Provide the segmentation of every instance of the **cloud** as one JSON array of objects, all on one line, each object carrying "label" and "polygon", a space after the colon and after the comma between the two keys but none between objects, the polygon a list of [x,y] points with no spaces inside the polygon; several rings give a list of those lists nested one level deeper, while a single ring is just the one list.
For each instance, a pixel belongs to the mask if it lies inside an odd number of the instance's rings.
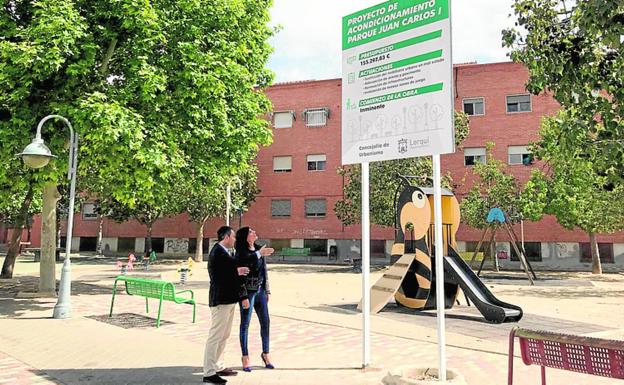
[{"label": "cloud", "polygon": [[[269,66],[276,74],[276,82],[315,79],[337,78],[341,76],[341,20],[342,16],[379,3],[379,0],[361,0],[357,2],[340,0],[275,0],[272,10],[272,25],[282,25],[282,30],[270,40],[275,50],[269,61]],[[505,51],[501,46],[501,30],[513,25],[513,20],[507,17],[511,10],[512,0],[456,0],[452,2],[453,44],[453,56],[456,63],[469,61],[490,62],[506,60]]]}]

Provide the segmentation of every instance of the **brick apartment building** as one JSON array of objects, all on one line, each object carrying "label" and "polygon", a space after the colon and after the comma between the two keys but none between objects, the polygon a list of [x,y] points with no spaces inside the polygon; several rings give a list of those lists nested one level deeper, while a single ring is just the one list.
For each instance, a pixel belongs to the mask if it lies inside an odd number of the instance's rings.
[{"label": "brick apartment building", "polygon": [[[260,236],[274,247],[310,247],[315,253],[327,255],[331,246],[336,246],[340,258],[347,256],[360,235],[360,226],[343,226],[333,212],[334,203],[342,197],[344,179],[335,172],[341,161],[341,79],[276,84],[266,92],[273,103],[272,121],[274,140],[272,145],[261,150],[257,158],[259,171],[258,186],[261,191],[255,202],[242,217],[242,224],[254,227]],[[454,66],[455,108],[466,112],[470,115],[470,134],[456,153],[442,156],[442,172],[450,172],[455,182],[463,181],[455,192],[460,199],[469,189],[473,180],[471,164],[485,160],[485,142],[495,141],[494,156],[508,164],[508,169],[521,183],[526,181],[533,166],[526,146],[537,139],[541,117],[555,113],[559,107],[556,101],[547,94],[536,96],[529,95],[524,86],[528,75],[527,70],[519,64],[505,62],[486,64],[463,64]],[[579,231],[568,231],[559,226],[554,218],[549,217],[537,222],[524,222],[525,247],[534,265],[556,268],[588,268],[590,259],[587,235]],[[186,255],[195,251],[195,224],[191,223],[186,215],[160,219],[154,227],[154,245],[157,252],[173,255]],[[115,253],[143,252],[146,228],[135,222],[119,224],[111,220],[104,220],[103,232],[105,250]],[[73,245],[79,251],[94,251],[98,222],[89,203],[76,218]],[[624,233],[598,236],[604,266],[607,270],[624,266]],[[371,232],[373,255],[387,256],[394,234],[393,229],[374,227]],[[461,250],[472,251],[482,232],[462,225],[457,236]],[[224,223],[223,219],[213,219],[205,226],[205,235],[212,237],[204,243],[205,250],[213,243],[216,229]],[[31,238],[33,245],[39,245],[40,223],[37,217],[32,227]],[[508,239],[499,234],[497,249],[511,254]],[[8,235],[0,226],[0,243]],[[231,222],[238,227],[239,220],[235,217]],[[520,226],[516,226],[516,232],[520,235]],[[507,264],[517,265],[508,259]]]}]

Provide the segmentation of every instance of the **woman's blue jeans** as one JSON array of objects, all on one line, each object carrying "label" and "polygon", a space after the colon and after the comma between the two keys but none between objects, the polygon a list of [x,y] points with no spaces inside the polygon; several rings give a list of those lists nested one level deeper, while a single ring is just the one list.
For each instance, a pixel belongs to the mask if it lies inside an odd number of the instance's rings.
[{"label": "woman's blue jeans", "polygon": [[270,324],[267,295],[265,290],[261,289],[256,292],[248,292],[250,305],[249,309],[243,309],[241,301],[239,302],[241,323],[240,324],[240,343],[243,356],[248,356],[248,332],[252,314],[252,309],[256,311],[260,324],[263,353],[269,353],[269,336]]}]

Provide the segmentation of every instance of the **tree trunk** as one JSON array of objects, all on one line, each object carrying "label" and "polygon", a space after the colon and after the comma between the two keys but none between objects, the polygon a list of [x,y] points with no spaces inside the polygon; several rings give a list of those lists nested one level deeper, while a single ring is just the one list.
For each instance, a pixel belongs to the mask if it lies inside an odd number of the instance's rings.
[{"label": "tree trunk", "polygon": [[602,274],[602,270],[598,245],[595,233],[590,232],[589,235],[590,241],[590,245],[592,260],[592,274]]},{"label": "tree trunk", "polygon": [[56,225],[56,230],[57,234],[56,239],[57,244],[56,246],[59,250],[61,247],[61,239],[62,235],[61,228],[61,223],[60,216],[58,212],[58,208],[57,206]]},{"label": "tree trunk", "polygon": [[490,245],[491,249],[490,252],[492,256],[493,264],[495,273],[496,272],[500,272],[499,262],[498,257],[496,251],[496,232],[495,230],[494,235],[494,236]]},{"label": "tree trunk", "polygon": [[198,225],[197,229],[196,238],[196,242],[195,261],[198,262],[202,262],[203,260],[203,244],[204,226],[207,219],[205,219]]},{"label": "tree trunk", "polygon": [[27,220],[28,212],[34,193],[31,185],[27,193],[21,206],[20,211],[15,224],[15,229],[12,235],[7,254],[3,264],[2,271],[0,274],[0,278],[9,279],[13,277],[14,264],[19,253],[21,237],[22,237],[22,231],[25,221]]},{"label": "tree trunk", "polygon": [[99,223],[97,236],[96,253],[98,255],[103,255],[102,249],[103,239],[103,225],[104,217],[101,215],[98,216]]},{"label": "tree trunk", "polygon": [[39,292],[47,294],[55,294],[56,286],[56,249],[57,245],[56,238],[57,234],[56,227],[56,222],[57,213],[56,211],[57,203],[61,197],[55,183],[51,183],[44,186],[43,193],[43,205],[41,219],[41,252],[40,267]]},{"label": "tree trunk", "polygon": [[149,257],[150,254],[152,250],[152,234],[153,226],[154,222],[147,224],[147,234],[145,248],[145,255]]}]

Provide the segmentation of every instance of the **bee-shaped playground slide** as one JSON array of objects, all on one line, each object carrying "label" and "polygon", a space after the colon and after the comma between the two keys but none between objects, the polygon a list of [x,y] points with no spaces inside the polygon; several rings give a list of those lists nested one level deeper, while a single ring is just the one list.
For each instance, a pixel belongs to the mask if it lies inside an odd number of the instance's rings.
[{"label": "bee-shaped playground slide", "polygon": [[[393,296],[400,305],[419,310],[436,309],[434,248],[433,211],[433,189],[411,186],[406,178],[401,178],[406,185],[396,200],[396,217],[395,242],[392,249],[393,258],[399,258],[371,288],[371,313],[377,313],[388,303]],[[521,319],[523,313],[520,307],[500,301],[496,298],[458,254],[455,237],[460,221],[459,203],[453,194],[443,188],[442,205],[442,213],[444,254],[445,308],[450,308],[454,305],[460,287],[488,321],[497,323],[506,322],[515,322]],[[406,231],[413,244],[413,253],[406,253]]]}]

